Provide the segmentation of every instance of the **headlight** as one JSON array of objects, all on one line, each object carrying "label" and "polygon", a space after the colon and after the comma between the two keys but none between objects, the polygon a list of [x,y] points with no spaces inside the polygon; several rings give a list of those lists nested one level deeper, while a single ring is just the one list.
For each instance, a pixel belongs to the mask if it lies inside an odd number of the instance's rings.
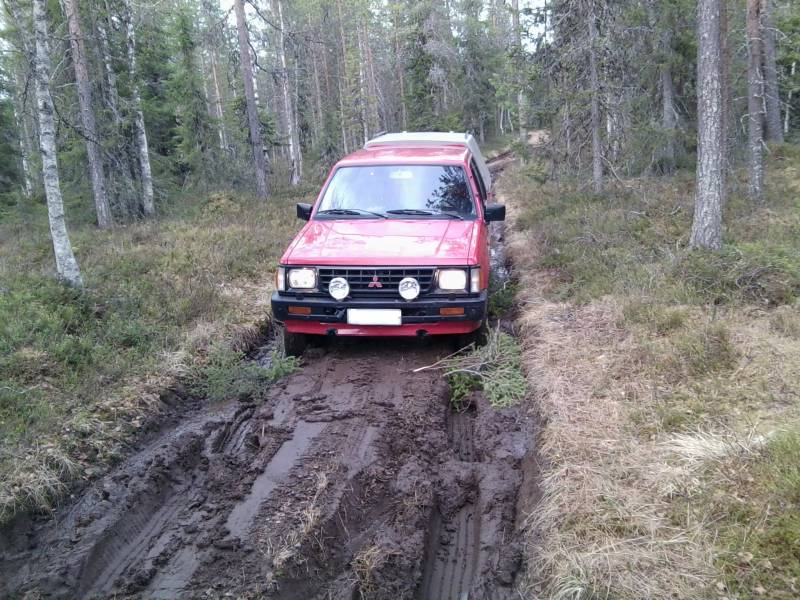
[{"label": "headlight", "polygon": [[286,288],[285,267],[279,266],[276,271],[276,279],[275,283],[277,291],[284,292]]},{"label": "headlight", "polygon": [[314,289],[316,286],[316,274],[314,269],[308,268],[302,268],[300,269],[292,269],[288,271],[288,275],[289,287],[295,289]]},{"label": "headlight", "polygon": [[472,267],[470,271],[470,293],[481,293],[481,271],[480,267]]},{"label": "headlight", "polygon": [[402,298],[408,301],[412,300],[419,296],[420,290],[420,286],[417,280],[413,278],[408,277],[400,280],[398,287],[398,291]]},{"label": "headlight", "polygon": [[444,269],[439,271],[438,276],[438,285],[439,289],[448,291],[461,290],[466,290],[467,286],[467,275],[465,270],[461,269]]},{"label": "headlight", "polygon": [[341,301],[349,295],[350,289],[347,280],[341,277],[337,277],[330,280],[328,287],[329,294],[336,300]]}]

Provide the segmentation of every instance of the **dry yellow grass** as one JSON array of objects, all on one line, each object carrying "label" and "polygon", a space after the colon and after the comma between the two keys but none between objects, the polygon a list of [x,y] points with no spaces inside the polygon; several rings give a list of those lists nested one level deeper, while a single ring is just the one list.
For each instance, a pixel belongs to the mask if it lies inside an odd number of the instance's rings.
[{"label": "dry yellow grass", "polygon": [[[793,335],[797,308],[786,307],[776,312],[738,306],[719,311],[711,324],[706,312],[696,307],[675,305],[681,316],[669,333],[657,333],[627,321],[624,312],[632,298],[607,295],[582,303],[552,301],[559,273],[537,266],[540,236],[514,223],[526,208],[524,202],[534,191],[513,185],[513,172],[502,199],[509,211],[507,239],[519,286],[520,322],[525,348],[525,366],[533,393],[531,408],[540,420],[541,500],[527,518],[527,570],[519,591],[527,598],[730,598],[719,560],[729,549],[719,540],[727,525],[718,522],[708,498],[727,493],[730,471],[758,457],[776,430],[797,419],[798,409],[785,399],[798,397],[800,376],[800,337]],[[703,362],[697,372],[691,370],[695,345],[722,327],[725,365],[717,373]]]}]

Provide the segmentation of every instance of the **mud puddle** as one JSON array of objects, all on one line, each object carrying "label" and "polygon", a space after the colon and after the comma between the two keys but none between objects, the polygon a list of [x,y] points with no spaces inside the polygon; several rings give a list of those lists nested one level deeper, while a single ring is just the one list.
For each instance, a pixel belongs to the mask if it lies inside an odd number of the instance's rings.
[{"label": "mud puddle", "polygon": [[[271,387],[263,403],[235,400],[215,406],[191,405],[196,412],[166,425],[127,460],[51,517],[21,517],[0,532],[0,598],[178,598],[375,599],[464,600],[512,598],[515,574],[520,566],[518,496],[525,471],[519,467],[531,457],[532,424],[515,409],[494,410],[480,392],[472,394],[463,413],[451,408],[448,388],[439,371],[415,369],[435,362],[451,351],[448,341],[340,341],[306,352],[304,368]],[[268,361],[269,347],[252,358]]]}]

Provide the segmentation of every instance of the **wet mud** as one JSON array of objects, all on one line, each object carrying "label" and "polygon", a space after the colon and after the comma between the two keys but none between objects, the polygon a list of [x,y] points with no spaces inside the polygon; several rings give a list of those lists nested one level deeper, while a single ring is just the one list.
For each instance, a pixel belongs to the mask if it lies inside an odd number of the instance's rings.
[{"label": "wet mud", "polygon": [[462,413],[451,408],[448,386],[438,370],[413,371],[435,362],[450,352],[449,342],[410,340],[341,340],[307,351],[302,369],[273,386],[262,403],[236,399],[217,405],[184,402],[184,412],[145,439],[130,457],[51,516],[22,516],[0,531],[0,598],[209,598],[474,600],[515,598],[514,579],[521,565],[519,489],[532,490],[533,423],[517,409],[494,410],[479,391],[470,396]]}]

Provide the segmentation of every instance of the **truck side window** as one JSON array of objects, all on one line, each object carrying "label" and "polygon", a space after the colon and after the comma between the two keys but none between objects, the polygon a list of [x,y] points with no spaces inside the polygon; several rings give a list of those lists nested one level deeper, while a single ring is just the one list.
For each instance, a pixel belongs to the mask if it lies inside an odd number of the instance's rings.
[{"label": "truck side window", "polygon": [[485,205],[487,198],[487,194],[485,185],[476,164],[474,159],[471,159],[470,164],[471,171],[473,176],[477,182],[479,194],[481,202]]}]

